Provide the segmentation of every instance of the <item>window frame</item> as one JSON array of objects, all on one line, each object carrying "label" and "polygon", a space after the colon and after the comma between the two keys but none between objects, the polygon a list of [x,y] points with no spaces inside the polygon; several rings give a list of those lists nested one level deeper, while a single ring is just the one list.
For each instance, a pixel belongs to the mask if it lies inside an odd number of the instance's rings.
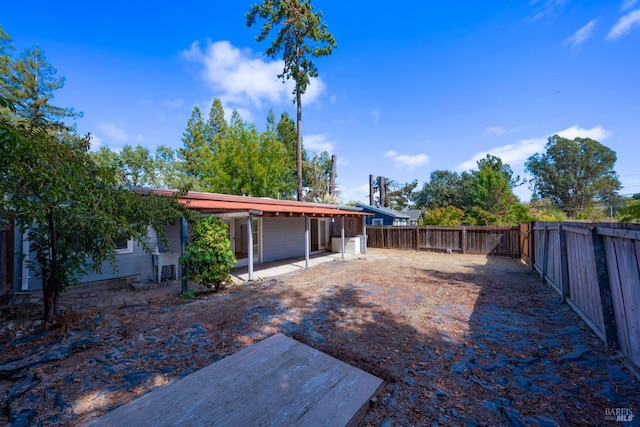
[{"label": "window frame", "polygon": [[[116,250],[116,254],[129,254],[133,253],[133,239],[130,239],[126,240],[126,247],[120,247],[120,248],[117,245],[115,250]],[[122,243],[120,242],[116,242],[116,245],[119,243]]]}]

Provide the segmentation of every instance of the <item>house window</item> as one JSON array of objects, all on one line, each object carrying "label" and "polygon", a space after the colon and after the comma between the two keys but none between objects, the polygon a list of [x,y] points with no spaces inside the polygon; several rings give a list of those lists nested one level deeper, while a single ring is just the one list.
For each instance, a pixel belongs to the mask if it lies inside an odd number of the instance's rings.
[{"label": "house window", "polygon": [[381,218],[373,218],[372,221],[372,225],[375,226],[382,226],[383,224],[383,219]]},{"label": "house window", "polygon": [[116,242],[116,253],[119,254],[124,254],[133,253],[133,240],[131,239],[117,239]]}]

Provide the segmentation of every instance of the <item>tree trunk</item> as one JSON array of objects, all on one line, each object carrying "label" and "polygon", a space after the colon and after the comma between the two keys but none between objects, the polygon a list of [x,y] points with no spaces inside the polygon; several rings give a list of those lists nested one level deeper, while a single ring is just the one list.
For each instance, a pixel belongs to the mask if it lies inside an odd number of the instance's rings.
[{"label": "tree trunk", "polygon": [[50,275],[47,279],[43,278],[43,286],[44,320],[46,324],[52,324],[55,320],[58,314],[58,300],[59,292],[56,288],[53,278]]},{"label": "tree trunk", "polygon": [[51,325],[57,316],[57,309],[58,295],[61,288],[60,286],[58,262],[57,240],[55,223],[54,208],[50,206],[48,216],[50,261],[50,268],[48,274],[43,275],[44,318],[44,322]]},{"label": "tree trunk", "polygon": [[297,133],[296,154],[297,162],[297,201],[303,201],[302,178],[302,136],[301,134],[302,116],[301,93],[298,85],[296,83],[296,93],[297,115],[297,122],[296,127]]},{"label": "tree trunk", "polygon": [[337,159],[335,154],[334,153],[331,157],[330,175],[329,190],[329,194],[333,197],[335,194],[335,185],[336,171],[336,167]]},{"label": "tree trunk", "polygon": [[370,206],[374,206],[375,202],[374,187],[374,178],[373,174],[369,174],[369,204]]}]

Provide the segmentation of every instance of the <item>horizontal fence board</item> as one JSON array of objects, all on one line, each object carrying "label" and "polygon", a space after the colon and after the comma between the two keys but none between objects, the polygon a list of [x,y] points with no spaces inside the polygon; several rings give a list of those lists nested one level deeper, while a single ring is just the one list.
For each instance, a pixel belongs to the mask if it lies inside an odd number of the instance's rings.
[{"label": "horizontal fence board", "polygon": [[589,228],[581,227],[583,228],[572,226],[564,226],[563,228],[566,232],[571,233],[579,234],[587,236],[591,236],[591,231]]},{"label": "horizontal fence board", "polygon": [[634,230],[614,229],[604,228],[600,226],[597,229],[598,234],[606,236],[618,237],[626,239],[636,240],[640,240],[640,231]]}]

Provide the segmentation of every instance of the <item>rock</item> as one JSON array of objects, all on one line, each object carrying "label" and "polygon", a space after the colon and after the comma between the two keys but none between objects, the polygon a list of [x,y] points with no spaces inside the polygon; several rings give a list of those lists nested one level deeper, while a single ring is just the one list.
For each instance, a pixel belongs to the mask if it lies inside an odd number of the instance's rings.
[{"label": "rock", "polygon": [[435,393],[436,396],[439,397],[448,397],[449,395],[450,394],[443,390],[442,389],[436,388]]}]

